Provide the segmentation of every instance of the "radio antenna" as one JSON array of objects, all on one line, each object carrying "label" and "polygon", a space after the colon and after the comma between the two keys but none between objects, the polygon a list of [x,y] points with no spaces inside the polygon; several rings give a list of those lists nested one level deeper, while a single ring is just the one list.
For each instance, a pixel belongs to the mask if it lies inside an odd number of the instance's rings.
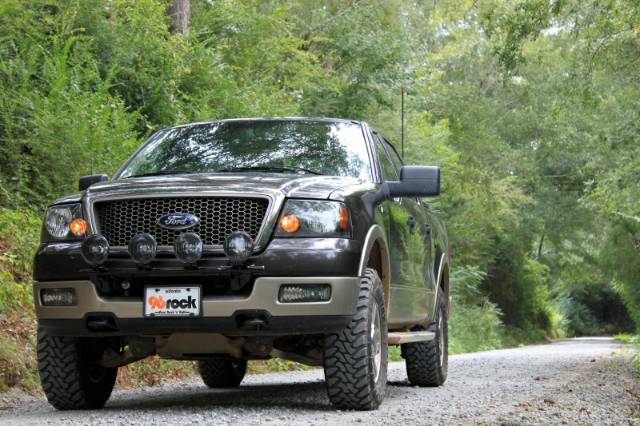
[{"label": "radio antenna", "polygon": [[402,101],[401,116],[401,123],[402,128],[401,133],[401,149],[403,160],[404,158],[404,100],[405,88],[401,86],[401,97]]},{"label": "radio antenna", "polygon": [[[89,134],[89,138],[90,158],[90,174],[93,175],[93,159],[92,140],[92,124],[90,121]],[[93,182],[93,177],[92,179],[92,184]]]}]

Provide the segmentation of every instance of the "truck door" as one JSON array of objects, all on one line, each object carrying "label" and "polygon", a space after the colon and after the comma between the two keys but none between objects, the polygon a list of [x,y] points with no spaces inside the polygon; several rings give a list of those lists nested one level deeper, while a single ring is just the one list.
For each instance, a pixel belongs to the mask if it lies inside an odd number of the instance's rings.
[{"label": "truck door", "polygon": [[[428,259],[430,254],[425,248],[431,245],[424,242],[423,226],[426,221],[426,214],[423,208],[410,198],[397,198],[387,202],[390,219],[390,227],[389,250],[391,265],[391,276],[389,324],[400,325],[418,322],[426,318],[431,311],[432,302],[428,285],[430,277],[430,272],[428,266]],[[390,163],[394,159],[389,152],[390,151],[400,160],[390,144],[386,150],[384,138],[380,135],[374,132],[374,139],[384,179],[390,181],[399,179],[399,166],[395,167]]]}]

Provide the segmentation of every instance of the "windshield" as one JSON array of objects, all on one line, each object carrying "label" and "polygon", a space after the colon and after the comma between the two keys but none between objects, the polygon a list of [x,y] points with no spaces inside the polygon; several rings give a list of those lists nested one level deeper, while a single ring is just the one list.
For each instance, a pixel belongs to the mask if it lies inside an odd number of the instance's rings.
[{"label": "windshield", "polygon": [[205,173],[245,171],[249,168],[259,172],[270,171],[275,172],[314,173],[359,178],[370,181],[368,154],[360,125],[342,122],[290,121],[244,121],[201,124],[170,129],[159,134],[135,155],[119,176],[119,179],[142,175],[180,173]]}]

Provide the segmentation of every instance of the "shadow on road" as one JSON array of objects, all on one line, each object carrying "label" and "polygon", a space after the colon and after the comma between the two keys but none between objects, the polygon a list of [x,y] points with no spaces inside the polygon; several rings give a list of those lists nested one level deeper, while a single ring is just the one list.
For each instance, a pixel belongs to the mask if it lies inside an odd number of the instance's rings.
[{"label": "shadow on road", "polygon": [[103,410],[135,409],[133,410],[164,411],[171,409],[186,409],[193,407],[199,410],[210,408],[215,409],[230,407],[236,409],[240,406],[249,409],[253,408],[284,407],[300,410],[325,411],[336,411],[327,398],[325,383],[321,382],[296,384],[276,383],[265,385],[242,385],[238,388],[228,389],[209,389],[205,387],[186,386],[182,394],[180,388],[174,388],[170,391],[160,388],[149,391],[148,398],[131,400],[116,398],[110,400]]}]

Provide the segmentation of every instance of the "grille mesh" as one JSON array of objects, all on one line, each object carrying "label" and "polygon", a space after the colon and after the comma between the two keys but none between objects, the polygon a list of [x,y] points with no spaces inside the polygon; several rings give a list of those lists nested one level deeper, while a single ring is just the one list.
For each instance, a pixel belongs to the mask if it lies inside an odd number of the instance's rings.
[{"label": "grille mesh", "polygon": [[[155,198],[112,201],[96,203],[96,209],[101,231],[111,246],[127,246],[131,238],[137,233],[148,233],[154,236],[159,246],[171,246],[180,233],[190,231],[197,233],[203,241],[203,245],[222,245],[226,235],[237,230],[245,231],[255,240],[259,232],[269,203],[267,199],[257,198],[213,197],[176,197],[174,198]],[[170,213],[186,213],[193,214],[199,218],[200,222],[197,226],[184,230],[171,230],[160,227],[157,223],[158,217]]]}]

